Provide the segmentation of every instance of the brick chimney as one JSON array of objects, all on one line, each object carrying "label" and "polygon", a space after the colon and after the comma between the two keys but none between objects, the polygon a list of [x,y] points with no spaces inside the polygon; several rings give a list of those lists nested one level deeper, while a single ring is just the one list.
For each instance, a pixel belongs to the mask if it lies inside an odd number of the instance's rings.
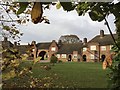
[{"label": "brick chimney", "polygon": [[14,42],[14,46],[17,46],[17,42]]},{"label": "brick chimney", "polygon": [[100,37],[104,37],[104,31],[102,30],[100,30]]},{"label": "brick chimney", "polygon": [[36,45],[36,41],[32,41],[31,45],[32,43],[32,45]]},{"label": "brick chimney", "polygon": [[54,40],[52,40],[52,42],[57,42]]},{"label": "brick chimney", "polygon": [[87,42],[87,38],[84,38],[83,41],[86,45]]},{"label": "brick chimney", "polygon": [[62,45],[62,40],[59,40],[58,43],[59,49]]}]

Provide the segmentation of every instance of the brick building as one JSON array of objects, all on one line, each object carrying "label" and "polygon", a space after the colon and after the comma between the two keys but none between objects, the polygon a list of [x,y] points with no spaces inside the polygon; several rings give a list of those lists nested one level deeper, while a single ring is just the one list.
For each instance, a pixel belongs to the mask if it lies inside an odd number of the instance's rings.
[{"label": "brick building", "polygon": [[[82,52],[83,57],[83,61],[91,62],[100,61],[104,61],[107,56],[114,53],[114,52],[111,51],[111,49],[114,44],[114,42],[110,34],[104,34],[104,31],[102,30],[100,30],[100,35],[98,35],[93,38],[89,41],[87,43],[87,38],[84,38],[83,47],[83,54]],[[117,35],[115,34],[113,34],[114,38],[117,39]]]},{"label": "brick building", "polygon": [[[109,34],[104,34],[104,31],[102,30],[100,30],[100,35],[98,35],[94,37],[89,41],[87,43],[87,38],[84,38],[83,42],[80,40],[79,39],[76,35],[66,35],[65,38],[62,36],[57,43],[54,39],[52,42],[45,42],[37,43],[34,41],[31,42],[31,44],[25,45],[21,45],[16,43],[16,42],[13,44],[5,38],[3,42],[2,40],[2,44],[3,48],[8,48],[13,47],[17,48],[20,52],[22,54],[26,54],[28,51],[30,47],[31,49],[31,53],[28,59],[31,60],[32,60],[38,57],[41,57],[41,60],[50,60],[50,58],[52,55],[53,54],[57,56],[59,61],[60,60],[61,60],[65,62],[68,61],[84,61],[89,62],[104,61],[107,55],[114,53],[112,52],[111,51],[111,47],[112,47],[114,43],[113,40]],[[117,39],[117,35],[115,33],[114,35],[115,39]],[[72,38],[70,37],[72,36]],[[66,38],[68,39],[65,39]],[[68,40],[69,39],[71,40]]]}]

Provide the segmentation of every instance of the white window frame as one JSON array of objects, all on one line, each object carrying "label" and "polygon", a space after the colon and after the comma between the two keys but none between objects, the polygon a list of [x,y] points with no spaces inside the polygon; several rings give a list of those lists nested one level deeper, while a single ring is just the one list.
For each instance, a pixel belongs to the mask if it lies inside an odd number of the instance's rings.
[{"label": "white window frame", "polygon": [[56,51],[56,47],[51,47],[51,51]]},{"label": "white window frame", "polygon": [[60,54],[57,54],[57,58],[60,58]]},{"label": "white window frame", "polygon": [[110,51],[112,49],[113,45],[110,45]]},{"label": "white window frame", "polygon": [[73,57],[74,58],[76,59],[78,55],[76,54],[74,54]]},{"label": "white window frame", "polygon": [[95,59],[95,56],[92,54],[90,54],[90,59]]},{"label": "white window frame", "polygon": [[87,48],[85,46],[83,49],[83,52],[87,51]]},{"label": "white window frame", "polygon": [[91,47],[90,45],[90,50],[96,50],[96,45],[92,45]]},{"label": "white window frame", "polygon": [[62,54],[61,56],[62,58],[66,58],[66,54]]},{"label": "white window frame", "polygon": [[101,51],[106,51],[106,48],[108,47],[104,46],[99,47],[101,48]]}]

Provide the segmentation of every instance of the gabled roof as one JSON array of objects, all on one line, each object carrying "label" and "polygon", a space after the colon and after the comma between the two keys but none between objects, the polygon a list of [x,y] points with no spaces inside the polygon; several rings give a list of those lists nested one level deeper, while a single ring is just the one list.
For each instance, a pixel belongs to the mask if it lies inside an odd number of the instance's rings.
[{"label": "gabled roof", "polygon": [[75,43],[71,44],[62,44],[62,45],[58,51],[57,54],[72,54],[74,50],[75,51],[78,51],[78,53],[81,53],[82,43]]},{"label": "gabled roof", "polygon": [[[105,34],[104,37],[100,37],[100,35],[95,36],[95,37],[88,42],[88,44],[93,43],[97,43],[101,45],[113,45],[114,43],[114,42],[110,34]],[[113,34],[114,38],[117,39],[117,34]]]},{"label": "gabled roof", "polygon": [[44,43],[39,43],[35,46],[39,49],[49,49],[49,48],[51,44],[51,42],[48,42]]}]

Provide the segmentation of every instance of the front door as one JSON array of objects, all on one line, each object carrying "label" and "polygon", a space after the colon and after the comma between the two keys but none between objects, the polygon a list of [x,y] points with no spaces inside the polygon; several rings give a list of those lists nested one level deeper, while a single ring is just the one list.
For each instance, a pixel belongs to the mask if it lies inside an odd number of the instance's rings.
[{"label": "front door", "polygon": [[69,61],[71,61],[72,57],[73,56],[69,55],[68,60]]}]

